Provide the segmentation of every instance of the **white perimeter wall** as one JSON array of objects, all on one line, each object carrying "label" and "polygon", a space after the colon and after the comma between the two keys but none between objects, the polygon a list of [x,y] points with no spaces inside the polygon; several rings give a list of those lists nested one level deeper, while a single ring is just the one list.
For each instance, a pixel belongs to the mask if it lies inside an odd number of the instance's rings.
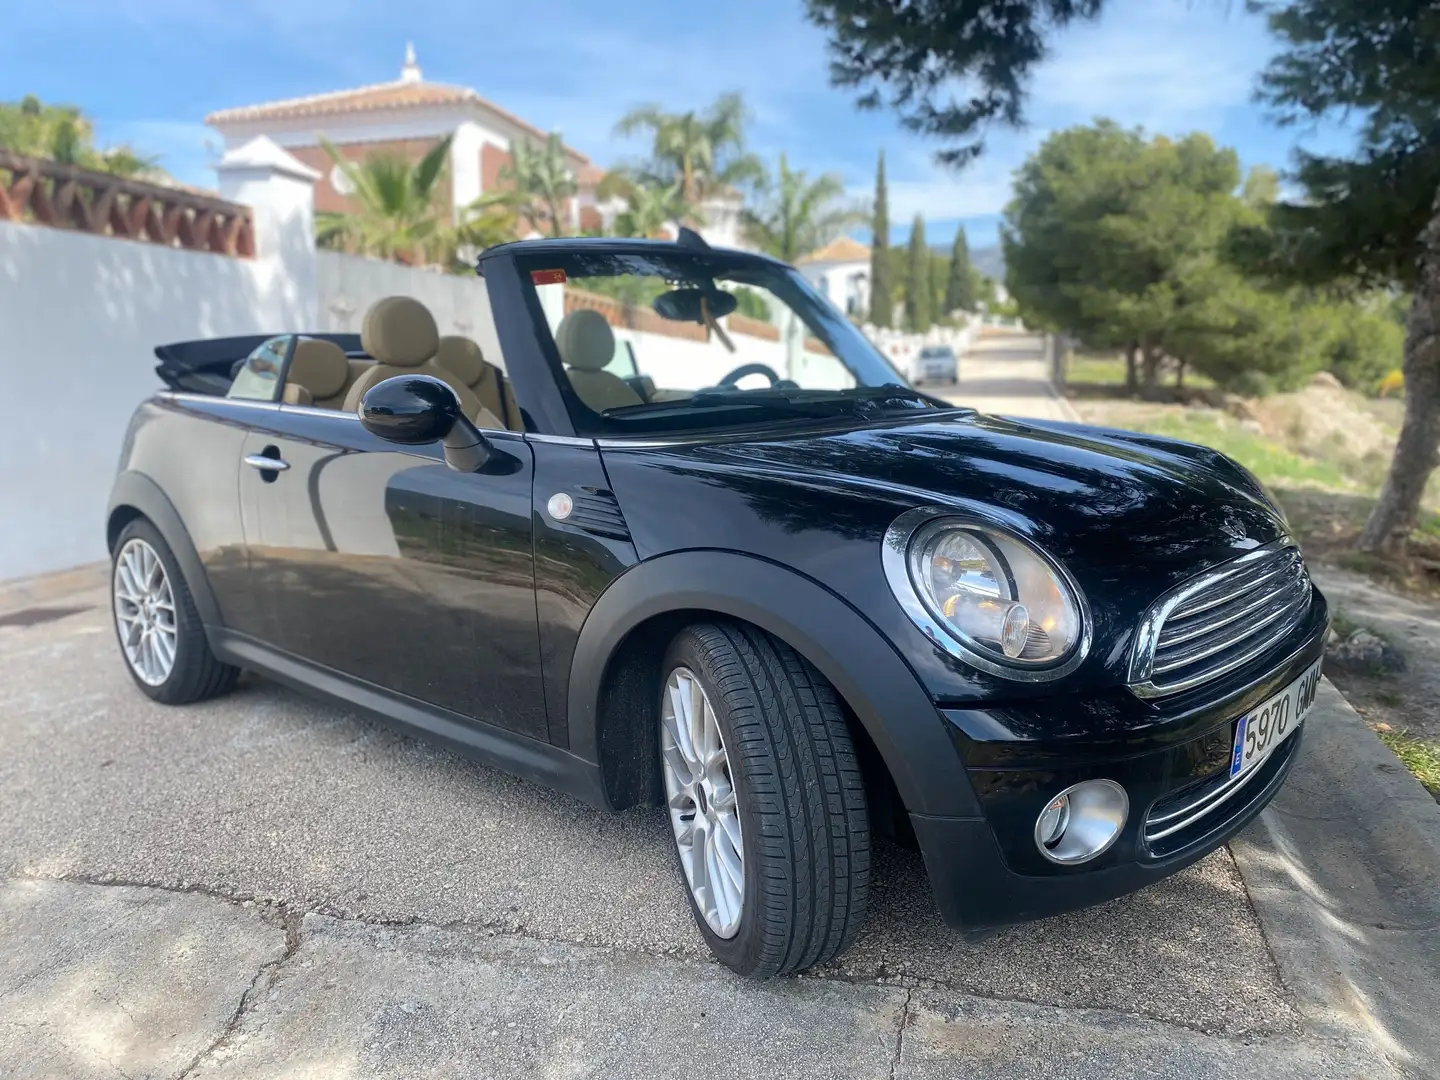
[{"label": "white perimeter wall", "polygon": [[0,580],[105,558],[104,511],[126,426],[134,407],[162,384],[154,373],[156,345],[197,338],[280,331],[303,321],[314,296],[304,295],[274,260],[246,260],[88,234],[0,221],[0,385],[5,391],[7,429],[0,479]]}]

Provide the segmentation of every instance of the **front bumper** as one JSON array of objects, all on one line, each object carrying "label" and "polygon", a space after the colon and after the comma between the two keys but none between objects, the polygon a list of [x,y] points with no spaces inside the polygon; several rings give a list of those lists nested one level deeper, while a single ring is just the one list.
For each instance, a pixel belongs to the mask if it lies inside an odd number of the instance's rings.
[{"label": "front bumper", "polygon": [[[1012,924],[1106,901],[1156,882],[1207,855],[1254,819],[1279,790],[1295,761],[1304,735],[1303,725],[1281,743],[1250,780],[1180,831],[1147,841],[1144,825],[1152,807],[1213,789],[1228,767],[1234,721],[1292,682],[1322,655],[1329,614],[1318,591],[1308,620],[1259,667],[1266,673],[1257,679],[1254,670],[1236,673],[1236,682],[1177,695],[1175,701],[1142,702],[1125,690],[1093,701],[1049,700],[1009,709],[944,711],[984,817],[956,818],[910,815],[943,919],[954,928],[974,930]],[[1032,829],[1039,811],[1056,792],[1082,780],[1108,777],[1124,786],[1130,799],[1130,814],[1117,843],[1094,861],[1071,868],[1044,859],[1035,846]],[[1045,741],[1030,733],[1059,731],[1078,714],[1110,717],[1110,732]]]}]

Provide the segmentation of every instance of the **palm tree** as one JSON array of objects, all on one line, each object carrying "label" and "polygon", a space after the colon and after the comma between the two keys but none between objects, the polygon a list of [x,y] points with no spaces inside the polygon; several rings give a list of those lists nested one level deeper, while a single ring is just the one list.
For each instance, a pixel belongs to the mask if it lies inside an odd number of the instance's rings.
[{"label": "palm tree", "polygon": [[317,240],[321,245],[408,263],[447,261],[453,254],[455,239],[450,213],[440,197],[445,165],[453,136],[438,141],[417,164],[395,154],[374,154],[359,162],[344,159],[334,145],[322,137],[321,142],[328,156],[350,184],[358,208],[352,213],[323,212],[317,215]]},{"label": "palm tree", "polygon": [[653,237],[670,222],[691,219],[693,209],[682,199],[679,182],[665,185],[635,178],[622,171],[611,171],[601,182],[597,189],[597,197],[604,200],[617,195],[626,201],[628,208],[616,215],[613,225],[613,234],[619,236]]},{"label": "palm tree", "polygon": [[756,185],[762,199],[757,207],[742,211],[742,223],[751,242],[767,253],[787,263],[793,263],[802,255],[823,245],[848,227],[866,219],[858,208],[836,204],[845,191],[839,175],[827,174],[810,181],[805,170],[791,170],[782,152],[775,179],[767,178]]},{"label": "palm tree", "polygon": [[551,237],[560,236],[564,203],[578,194],[578,183],[565,161],[565,149],[559,134],[551,133],[542,148],[527,141],[512,143],[512,161],[501,170],[501,179],[512,183],[519,196],[525,214],[535,226],[548,225]]},{"label": "palm tree", "polygon": [[628,136],[642,130],[652,132],[652,161],[648,170],[652,179],[678,185],[681,197],[687,204],[695,205],[720,188],[756,182],[764,174],[758,158],[744,152],[744,129],[748,114],[740,94],[724,94],[705,112],[667,113],[657,104],[643,105],[624,116],[616,126],[616,134]]}]

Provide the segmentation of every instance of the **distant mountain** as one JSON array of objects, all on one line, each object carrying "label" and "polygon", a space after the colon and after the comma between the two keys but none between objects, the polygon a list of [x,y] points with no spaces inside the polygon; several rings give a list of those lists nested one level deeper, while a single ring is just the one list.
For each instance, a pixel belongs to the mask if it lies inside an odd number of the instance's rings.
[{"label": "distant mountain", "polygon": [[1005,274],[1005,267],[1002,247],[997,245],[987,247],[971,249],[970,254],[971,262],[978,272],[997,281],[1003,282]]}]

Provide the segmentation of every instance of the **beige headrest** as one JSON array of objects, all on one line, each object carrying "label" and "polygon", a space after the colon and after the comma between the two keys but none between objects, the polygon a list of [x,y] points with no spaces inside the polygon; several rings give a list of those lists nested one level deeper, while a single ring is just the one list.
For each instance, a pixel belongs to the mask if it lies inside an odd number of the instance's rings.
[{"label": "beige headrest", "polygon": [[440,337],[434,363],[450,372],[467,385],[472,386],[480,380],[486,369],[487,365],[480,348],[473,340],[460,336],[448,335]]},{"label": "beige headrest", "polygon": [[603,369],[614,358],[615,342],[613,332],[602,314],[591,309],[581,309],[570,313],[562,319],[555,333],[555,341],[562,360],[567,366],[583,371],[597,371]]},{"label": "beige headrest", "polygon": [[362,344],[367,353],[380,363],[401,367],[418,366],[433,357],[438,347],[438,331],[433,317],[425,306],[413,298],[402,296],[390,296],[377,301],[367,310],[362,327]]},{"label": "beige headrest", "polygon": [[297,383],[308,391],[316,399],[328,398],[339,393],[348,381],[349,367],[346,355],[338,345],[329,341],[318,339],[302,338],[297,341],[287,374],[287,382]]}]

